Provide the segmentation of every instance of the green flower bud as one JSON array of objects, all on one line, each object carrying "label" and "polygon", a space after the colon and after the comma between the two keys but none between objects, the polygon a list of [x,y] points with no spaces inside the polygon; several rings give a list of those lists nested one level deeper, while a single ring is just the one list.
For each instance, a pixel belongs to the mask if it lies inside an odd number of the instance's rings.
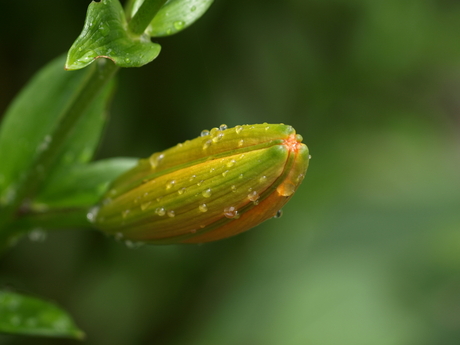
[{"label": "green flower bud", "polygon": [[301,143],[302,139],[290,125],[263,124],[238,126],[228,129],[226,125],[202,132],[200,137],[140,160],[138,165],[115,180],[101,204],[88,215],[96,227],[105,232],[127,240],[159,244],[182,243],[199,243],[217,240],[232,236],[249,229],[274,216],[294,193],[303,179],[309,163],[308,147]]}]

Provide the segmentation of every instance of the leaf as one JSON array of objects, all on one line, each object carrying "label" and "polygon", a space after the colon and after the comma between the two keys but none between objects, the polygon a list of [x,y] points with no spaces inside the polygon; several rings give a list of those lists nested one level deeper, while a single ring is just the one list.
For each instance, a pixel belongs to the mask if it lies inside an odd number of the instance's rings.
[{"label": "leaf", "polygon": [[123,9],[118,0],[103,0],[99,2],[93,2],[89,5],[84,27],[82,32],[70,49],[68,55],[65,68],[69,70],[75,70],[83,68],[92,63],[95,59],[103,57],[113,60],[115,64],[121,67],[140,67],[154,60],[159,54],[161,48],[160,45],[151,42],[149,36],[145,34],[138,37],[131,37],[127,31],[127,24]]},{"label": "leaf", "polygon": [[34,201],[34,205],[39,208],[44,206],[49,207],[89,207],[94,205],[99,202],[102,196],[107,190],[109,183],[123,173],[137,164],[138,159],[132,158],[115,158],[98,161],[90,164],[78,165],[66,171],[62,171],[51,178],[42,191]]},{"label": "leaf", "polygon": [[[33,162],[42,151],[46,149],[53,139],[53,132],[70,104],[80,92],[85,83],[95,72],[96,66],[83,71],[67,72],[62,68],[64,61],[64,55],[54,60],[37,73],[29,83],[14,100],[7,111],[0,130],[0,154],[1,158],[0,171],[0,203],[6,203],[14,194],[17,186],[30,168]],[[63,165],[67,166],[79,162],[88,162],[95,150],[105,123],[104,110],[114,85],[109,84],[97,99],[91,103],[67,138],[60,154],[60,160],[52,169],[60,169]]]},{"label": "leaf", "polygon": [[64,311],[52,303],[48,302],[32,297],[6,291],[0,291],[0,332],[7,333],[39,336],[60,337],[75,338],[80,340],[84,338],[84,334],[74,323],[70,316]]},{"label": "leaf", "polygon": [[[146,31],[151,37],[157,37],[168,36],[179,32],[188,27],[201,17],[205,13],[214,0],[170,0],[161,8],[148,27]],[[132,9],[132,16],[136,12],[143,2],[145,0],[135,0]]]}]

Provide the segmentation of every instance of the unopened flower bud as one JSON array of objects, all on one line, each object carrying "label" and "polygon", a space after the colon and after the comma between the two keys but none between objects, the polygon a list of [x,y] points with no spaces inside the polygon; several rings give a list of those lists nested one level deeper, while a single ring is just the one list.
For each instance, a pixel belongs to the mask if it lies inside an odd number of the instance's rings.
[{"label": "unopened flower bud", "polygon": [[232,236],[249,229],[274,216],[289,199],[303,180],[309,163],[308,147],[301,143],[302,139],[290,125],[263,124],[238,126],[229,129],[224,125],[202,133],[200,137],[140,160],[137,166],[125,173],[114,182],[99,206],[91,215],[95,227],[105,232],[127,240],[158,244],[181,243],[199,243],[217,240]]}]

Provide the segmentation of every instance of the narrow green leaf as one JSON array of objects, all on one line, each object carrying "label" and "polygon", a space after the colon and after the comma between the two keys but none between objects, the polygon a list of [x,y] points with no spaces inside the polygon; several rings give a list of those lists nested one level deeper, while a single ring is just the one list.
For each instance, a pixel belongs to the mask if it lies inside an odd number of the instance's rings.
[{"label": "narrow green leaf", "polygon": [[74,323],[70,316],[64,311],[52,303],[48,302],[32,297],[6,291],[0,291],[0,332],[16,334],[56,337],[62,337],[80,339],[84,339],[84,334]]},{"label": "narrow green leaf", "polygon": [[[67,72],[62,68],[65,57],[63,56],[54,60],[37,73],[29,83],[15,99],[8,109],[0,129],[0,154],[1,158],[0,171],[0,203],[6,203],[14,194],[17,186],[36,158],[53,141],[53,132],[70,103],[75,99],[84,84],[93,73],[93,67],[84,71]],[[72,133],[66,138],[66,142],[60,153],[61,157],[60,164],[53,166],[57,170],[61,165],[68,165],[78,162],[86,162],[91,158],[96,147],[105,122],[104,111],[112,86],[108,86],[100,97],[93,102],[77,123]]]},{"label": "narrow green leaf", "polygon": [[138,159],[132,158],[114,158],[83,165],[77,165],[70,169],[61,171],[53,175],[34,201],[34,206],[39,209],[57,207],[61,208],[70,207],[89,207],[99,202],[102,196],[107,190],[108,184],[123,173],[137,164]]},{"label": "narrow green leaf", "polygon": [[[163,6],[154,18],[146,31],[150,36],[155,37],[168,36],[179,32],[188,27],[192,24],[204,14],[213,2],[213,0],[170,0]],[[144,0],[135,0],[132,9],[131,17],[136,12]]]},{"label": "narrow green leaf", "polygon": [[66,63],[66,69],[71,70],[75,70],[83,68],[92,63],[95,59],[103,57],[113,60],[115,64],[121,67],[140,67],[154,60],[158,55],[161,49],[160,45],[151,42],[149,36],[145,34],[138,37],[131,37],[128,33],[126,20],[123,9],[118,0],[103,0],[99,2],[93,2],[89,5],[84,27],[82,32],[70,49],[68,55]]}]

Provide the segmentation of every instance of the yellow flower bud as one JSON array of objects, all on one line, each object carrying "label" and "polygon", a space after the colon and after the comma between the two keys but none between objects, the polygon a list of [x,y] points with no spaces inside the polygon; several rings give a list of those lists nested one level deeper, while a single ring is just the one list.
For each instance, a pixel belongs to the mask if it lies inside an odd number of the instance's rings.
[{"label": "yellow flower bud", "polygon": [[294,193],[303,179],[309,163],[308,147],[301,143],[302,139],[291,126],[274,124],[236,126],[228,130],[226,125],[202,132],[201,136],[139,161],[138,165],[121,176],[114,182],[101,204],[90,216],[95,226],[105,232],[127,240],[159,244],[182,243],[202,243],[226,238],[247,230],[274,216]]}]

